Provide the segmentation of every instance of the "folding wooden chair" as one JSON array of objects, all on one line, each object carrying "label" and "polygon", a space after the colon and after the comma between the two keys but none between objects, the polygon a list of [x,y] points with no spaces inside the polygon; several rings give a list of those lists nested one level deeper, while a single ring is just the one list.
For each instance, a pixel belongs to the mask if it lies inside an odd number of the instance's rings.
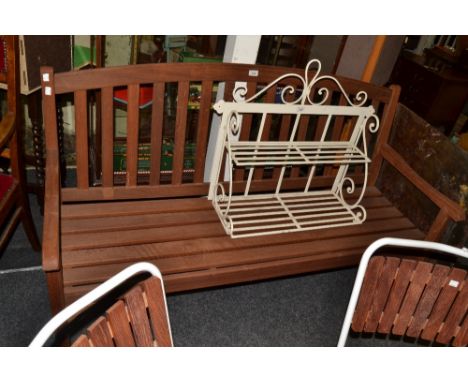
[{"label": "folding wooden chair", "polygon": [[365,252],[361,261],[339,340],[338,346],[345,346],[350,328],[356,333],[371,333],[390,334],[425,341],[429,343],[457,346],[468,346],[468,278],[466,270],[458,266],[441,264],[428,260],[417,258],[404,258],[378,255],[374,256],[379,249],[386,246],[419,249],[417,255],[422,257],[421,250],[435,251],[440,254],[458,256],[468,259],[468,250],[433,242],[391,238],[385,238],[372,243]]},{"label": "folding wooden chair", "polygon": [[43,346],[54,333],[72,319],[123,283],[139,273],[146,272],[151,273],[151,277],[139,283],[121,297],[101,316],[96,320],[71,345],[80,347],[99,346],[109,347],[120,346],[173,346],[164,288],[160,271],[153,265],[149,263],[137,263],[125,269],[73,303],[53,317],[41,330],[31,343],[29,347],[36,347]]}]

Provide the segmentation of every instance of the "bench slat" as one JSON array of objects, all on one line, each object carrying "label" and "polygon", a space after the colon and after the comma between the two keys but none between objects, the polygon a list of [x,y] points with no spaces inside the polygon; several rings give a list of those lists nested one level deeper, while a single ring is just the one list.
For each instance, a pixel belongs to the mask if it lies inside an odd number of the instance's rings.
[{"label": "bench slat", "polygon": [[172,171],[172,184],[181,184],[183,171],[186,135],[187,121],[187,112],[189,92],[189,81],[182,81],[178,83],[177,100],[177,110],[175,126],[174,147]]},{"label": "bench slat", "polygon": [[198,123],[197,127],[195,163],[194,183],[203,183],[206,154],[208,139],[208,132],[210,128],[209,124],[210,120],[211,106],[213,86],[213,81],[203,81],[201,89],[201,97],[200,101]]},{"label": "bench slat", "polygon": [[136,186],[137,182],[138,154],[138,144],[139,122],[139,85],[128,85],[127,129],[126,166],[126,186]]},{"label": "bench slat", "polygon": [[164,104],[165,82],[157,82],[153,84],[153,100],[151,122],[151,144],[150,174],[149,183],[151,185],[156,185],[160,183],[160,179],[161,157],[162,153],[163,131]]},{"label": "bench slat", "polygon": [[113,97],[113,87],[107,87],[102,89],[102,108],[101,115],[102,119],[101,123],[102,127],[102,152],[101,156],[102,160],[102,184],[106,187],[113,187],[113,164],[114,132],[114,120]]},{"label": "bench slat", "polygon": [[87,189],[89,186],[88,144],[88,130],[87,95],[86,91],[80,90],[75,92],[75,119],[76,151],[76,164],[77,184],[77,188],[82,189]]}]

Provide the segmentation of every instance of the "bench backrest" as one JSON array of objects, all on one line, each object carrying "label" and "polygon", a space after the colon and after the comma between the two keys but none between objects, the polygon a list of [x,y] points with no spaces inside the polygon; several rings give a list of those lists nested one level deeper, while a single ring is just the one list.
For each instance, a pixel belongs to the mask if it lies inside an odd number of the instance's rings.
[{"label": "bench backrest", "polygon": [[[87,70],[54,74],[52,67],[41,68],[44,102],[44,112],[47,159],[55,161],[60,148],[57,130],[57,103],[62,98],[74,105],[73,128],[75,132],[76,184],[62,188],[61,201],[157,198],[208,195],[208,183],[204,182],[205,162],[216,91],[220,83],[224,83],[224,101],[232,101],[236,82],[246,82],[246,99],[285,73],[303,74],[303,70],[270,66],[231,64],[174,63],[170,64],[148,64]],[[398,97],[398,90],[380,87],[353,80],[337,77],[351,100],[364,89],[368,96],[365,106],[372,105],[380,119],[379,139],[370,145],[371,149],[382,139],[387,139]],[[326,115],[315,118],[302,118],[299,124],[297,134],[299,141],[308,138],[319,139],[326,122]],[[267,118],[262,133],[280,140],[289,134],[291,116],[286,114],[277,118]],[[334,140],[347,139],[347,118],[336,116],[328,132]],[[268,174],[259,171],[252,183],[253,188],[274,187],[278,173]],[[126,137],[115,137],[115,115],[118,108],[126,108]],[[327,100],[343,106],[347,102],[338,86],[332,81],[326,86],[331,93]],[[284,187],[295,187],[308,176],[293,168],[283,183]],[[246,141],[256,128],[254,118],[246,116],[239,139]],[[264,102],[274,102],[278,92],[290,83],[280,81],[265,92]],[[117,143],[124,148],[125,170],[117,172],[114,157]],[[320,184],[334,178],[331,167],[316,177]],[[116,91],[126,91],[126,104],[115,102]],[[234,179],[239,182],[243,181],[243,170],[235,170]],[[356,167],[355,183],[359,183],[360,170]],[[139,170],[144,161],[146,165],[145,171]],[[142,109],[143,103],[151,105]],[[149,93],[148,100],[143,99]]]}]

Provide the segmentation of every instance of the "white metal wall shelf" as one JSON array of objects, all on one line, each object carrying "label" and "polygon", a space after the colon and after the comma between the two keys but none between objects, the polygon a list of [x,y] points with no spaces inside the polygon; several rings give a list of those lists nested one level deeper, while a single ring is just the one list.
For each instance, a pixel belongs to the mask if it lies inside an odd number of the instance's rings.
[{"label": "white metal wall shelf", "polygon": [[[235,89],[233,94],[235,102],[218,101],[213,108],[222,115],[210,181],[209,196],[227,233],[233,237],[251,236],[335,227],[362,223],[366,217],[366,211],[360,204],[365,191],[369,159],[367,155],[366,127],[372,132],[378,131],[379,121],[372,106],[364,106],[368,95],[364,92],[357,93],[353,103],[336,78],[329,76],[320,76],[320,62],[312,59],[306,67],[304,78],[294,73],[281,76],[246,101],[238,97],[247,93],[244,84]],[[261,141],[267,115],[286,114],[292,116],[293,121],[288,141]],[[249,192],[255,168],[273,168],[280,168],[275,191],[258,194]],[[315,115],[327,118],[319,141],[308,141],[298,140],[298,126],[302,117]],[[293,192],[285,192],[281,190],[285,172],[293,166],[307,166],[308,177],[304,188]],[[337,169],[333,185],[327,190],[315,190],[310,187],[318,167],[324,165],[336,165]],[[238,137],[244,114],[261,115],[256,141],[239,141]],[[265,103],[253,102],[273,86],[283,82],[290,77],[299,80],[299,87],[283,86],[281,93],[281,103]],[[351,120],[349,138],[341,140],[327,140],[328,131],[335,118],[341,116]],[[360,193],[351,204],[343,193],[353,194],[355,190],[354,180],[347,175],[350,165],[360,164],[364,166],[364,183]],[[348,104],[344,106],[325,105],[331,91],[324,87],[317,89],[317,83],[323,80],[331,80],[337,85]],[[235,168],[244,168],[247,172],[244,193],[233,195],[233,172]],[[220,177],[224,159],[226,163],[228,188],[227,193]],[[310,68],[315,63],[318,67],[312,79],[308,78]],[[296,100],[285,101],[285,94],[296,94]],[[318,93],[320,102],[313,102]]]}]

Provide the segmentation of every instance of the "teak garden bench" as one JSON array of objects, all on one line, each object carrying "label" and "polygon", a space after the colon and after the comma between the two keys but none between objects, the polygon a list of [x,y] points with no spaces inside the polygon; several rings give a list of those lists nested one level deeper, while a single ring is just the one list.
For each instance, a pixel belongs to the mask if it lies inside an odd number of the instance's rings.
[{"label": "teak garden bench", "polygon": [[[155,263],[163,274],[166,292],[174,292],[357,265],[365,247],[382,236],[437,240],[450,219],[457,221],[465,219],[463,209],[432,187],[416,173],[387,142],[398,103],[399,87],[386,88],[344,78],[333,79],[323,75],[318,85],[319,71],[310,69],[305,82],[303,70],[258,65],[178,63],[174,64],[149,64],[88,70],[55,74],[50,66],[41,69],[47,159],[43,249],[43,268],[46,273],[52,308],[55,312],[130,264],[140,261]],[[274,195],[276,191],[295,193],[303,189],[321,191],[335,189],[339,178],[344,208],[360,204],[361,215],[348,216],[348,225],[331,223],[329,228],[312,229],[316,223],[310,223],[306,230],[286,229],[231,239],[217,215],[215,189],[221,187],[235,195]],[[375,185],[384,160],[392,165],[441,209],[427,234],[422,232],[387,200]],[[56,97],[67,94],[72,96],[76,137],[76,185],[62,186]],[[224,88],[224,106],[231,104],[235,96],[240,106],[227,120],[242,125],[229,148],[221,127],[214,156],[208,143],[213,119],[213,91],[216,87],[221,94]],[[126,167],[122,173],[114,169],[115,120],[114,91],[127,88]],[[139,94],[142,86],[151,86],[153,94],[145,143]],[[336,111],[351,104],[376,115],[373,122],[366,122],[358,134],[355,126],[363,115],[348,109],[344,114]],[[260,141],[279,142],[282,159],[278,159],[275,147],[273,159],[262,161],[260,156],[272,154]],[[142,171],[140,150],[144,142],[149,148],[149,168]],[[297,102],[305,87],[309,95],[303,109],[284,103]],[[250,151],[250,162],[242,162],[242,153],[231,153],[243,145]],[[250,110],[242,104],[242,97],[249,99],[263,89]],[[162,152],[168,141],[172,144],[172,162]],[[292,156],[288,141],[293,141],[301,158]],[[195,112],[192,108],[195,88],[200,95]],[[175,93],[176,107],[170,110],[170,93]],[[172,110],[175,110],[175,129],[169,129]],[[328,141],[332,147],[308,143]],[[90,94],[100,101],[90,106]],[[312,215],[328,213],[319,207]],[[194,158],[189,158],[188,147],[194,149]],[[223,150],[227,150],[231,160],[226,161]],[[329,211],[339,211],[340,203]]]}]

